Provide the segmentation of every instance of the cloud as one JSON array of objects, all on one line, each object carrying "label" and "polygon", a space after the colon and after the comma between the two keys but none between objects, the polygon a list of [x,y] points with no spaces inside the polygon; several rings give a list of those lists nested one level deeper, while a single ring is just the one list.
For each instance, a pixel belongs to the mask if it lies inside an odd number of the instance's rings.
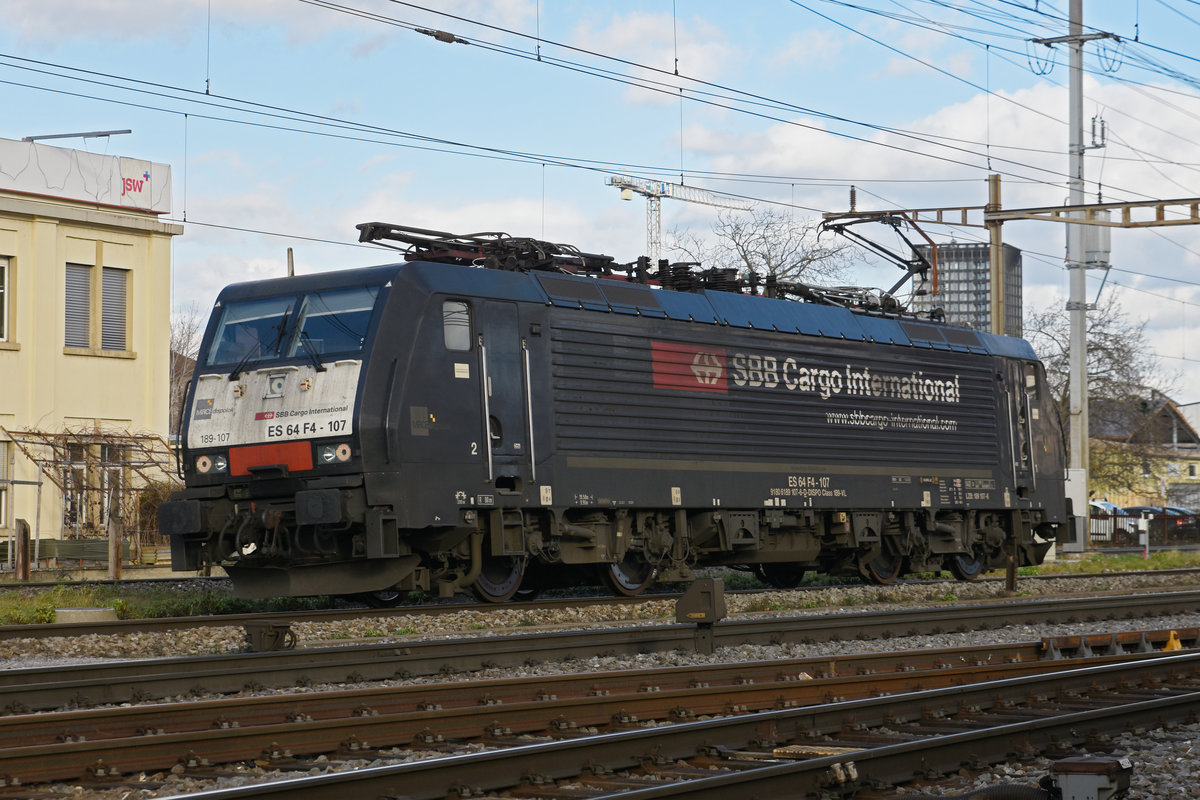
[{"label": "cloud", "polygon": [[604,69],[615,69],[654,83],[666,83],[666,92],[654,92],[631,87],[625,93],[625,100],[634,103],[664,104],[678,102],[673,87],[681,85],[687,88],[690,84],[674,77],[678,58],[678,71],[681,76],[711,81],[719,77],[736,57],[737,50],[720,28],[698,17],[676,20],[670,15],[634,12],[627,14],[613,14],[605,23],[586,23],[576,27],[571,39],[573,45],[588,50],[614,56],[653,68],[643,69],[608,62],[601,65]]},{"label": "cloud", "polygon": [[[299,4],[293,0],[174,0],[167,2],[131,0],[5,0],[5,26],[25,44],[38,43],[56,48],[77,39],[107,39],[117,42],[141,41],[163,36],[183,42],[234,28],[282,30],[291,45],[310,42],[344,30],[361,32],[365,37],[349,51],[355,57],[364,57],[382,46],[399,28],[384,25],[367,17]],[[452,0],[439,4],[446,13],[509,28],[525,28],[537,14],[536,0]],[[405,10],[385,0],[359,0],[353,5],[367,14],[433,27],[478,32],[480,28],[439,15]]]},{"label": "cloud", "polygon": [[543,204],[539,199],[523,197],[475,199],[467,198],[430,198],[419,188],[410,186],[408,176],[399,174],[380,178],[377,189],[340,215],[343,221],[377,220],[460,234],[475,232],[502,232],[517,236],[543,237],[556,241],[571,241],[571,237],[586,228],[586,215],[573,205],[559,202]]},{"label": "cloud", "polygon": [[164,36],[177,40],[186,40],[195,35],[198,22],[203,20],[207,0],[179,0],[169,3],[146,2],[142,0],[65,0],[49,3],[39,0],[7,0],[4,5],[4,23],[8,33],[16,35],[22,44],[59,47],[78,39],[124,41],[139,41]]},{"label": "cloud", "polygon": [[847,38],[833,31],[812,29],[793,34],[785,45],[772,59],[777,68],[787,68],[802,67],[808,70],[836,70],[841,55],[849,46]]}]

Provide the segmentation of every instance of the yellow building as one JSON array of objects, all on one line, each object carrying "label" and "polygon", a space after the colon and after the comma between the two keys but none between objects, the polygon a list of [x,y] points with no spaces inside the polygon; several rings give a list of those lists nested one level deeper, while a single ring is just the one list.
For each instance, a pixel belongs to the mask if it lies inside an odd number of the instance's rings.
[{"label": "yellow building", "polygon": [[122,491],[159,467],[144,463],[168,433],[171,238],[184,230],[158,218],[170,212],[171,176],[169,165],[0,138],[0,541],[11,541],[17,519],[26,521],[39,542],[102,537],[111,527]]}]

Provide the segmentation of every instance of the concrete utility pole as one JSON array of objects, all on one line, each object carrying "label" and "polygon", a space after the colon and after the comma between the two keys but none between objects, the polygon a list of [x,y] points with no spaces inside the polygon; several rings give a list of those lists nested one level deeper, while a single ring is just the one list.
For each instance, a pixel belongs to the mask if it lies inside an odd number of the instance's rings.
[{"label": "concrete utility pole", "polygon": [[[1067,265],[1069,273],[1069,299],[1067,305],[1070,323],[1070,386],[1068,415],[1069,435],[1069,457],[1068,490],[1077,512],[1082,513],[1087,508],[1088,490],[1088,463],[1087,320],[1087,269],[1086,242],[1091,241],[1093,228],[1089,225],[1077,223],[1067,225]],[[1082,12],[1083,0],[1070,0],[1068,36],[1033,40],[1046,46],[1066,42],[1070,47],[1069,92],[1069,207],[1084,205],[1084,153],[1086,149],[1083,139],[1083,45],[1086,41],[1102,38],[1119,38],[1109,33],[1083,34]],[[1071,217],[1082,219],[1082,213],[1074,212]]]},{"label": "concrete utility pole", "polygon": [[[1083,225],[1067,225],[1067,253],[1069,276],[1069,299],[1067,307],[1070,318],[1070,378],[1069,421],[1070,469],[1083,470],[1084,491],[1082,500],[1085,508],[1088,461],[1088,421],[1086,308],[1086,269],[1083,263]],[[1082,28],[1082,0],[1071,0],[1069,10],[1070,61],[1069,142],[1069,205],[1081,205],[1085,202],[1084,183],[1082,60],[1083,51]]]}]

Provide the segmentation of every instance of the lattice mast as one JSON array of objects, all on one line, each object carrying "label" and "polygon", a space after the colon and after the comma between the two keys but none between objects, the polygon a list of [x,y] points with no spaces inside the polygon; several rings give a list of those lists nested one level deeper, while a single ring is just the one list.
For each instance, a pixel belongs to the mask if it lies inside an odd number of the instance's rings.
[{"label": "lattice mast", "polygon": [[653,181],[625,176],[614,176],[607,179],[607,184],[620,189],[622,199],[632,200],[634,193],[647,197],[647,255],[655,264],[661,256],[661,199],[665,197],[686,202],[745,211],[754,207],[751,201],[719,195],[706,190],[677,183]]}]

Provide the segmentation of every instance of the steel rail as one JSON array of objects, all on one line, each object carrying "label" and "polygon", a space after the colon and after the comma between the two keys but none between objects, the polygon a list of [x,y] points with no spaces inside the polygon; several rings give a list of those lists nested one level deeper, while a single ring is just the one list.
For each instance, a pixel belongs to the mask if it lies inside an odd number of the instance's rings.
[{"label": "steel rail", "polygon": [[[266,746],[308,754],[346,752],[351,741],[359,752],[379,747],[418,746],[428,741],[484,740],[533,734],[557,736],[635,724],[634,720],[672,720],[822,703],[837,698],[860,697],[967,683],[1132,659],[1164,658],[1162,651],[1092,656],[1075,636],[1073,642],[1029,642],[1019,645],[861,654],[846,657],[797,659],[550,676],[536,679],[511,679],[264,696],[25,715],[8,718],[0,728],[0,774],[20,778],[23,784],[76,778],[100,760],[122,773],[167,769],[184,760],[228,763],[258,759]],[[1169,631],[1094,637],[1095,646],[1167,640]],[[1039,662],[1040,653],[1072,647],[1081,657]]]},{"label": "steel rail", "polygon": [[[550,661],[698,649],[705,637],[699,626],[673,624],[466,638],[461,637],[346,647],[326,647],[202,657],[160,658],[37,668],[0,670],[0,709],[10,714],[64,706],[146,701],[173,695],[231,693],[247,688],[293,686],[298,680],[310,684],[356,682],[473,671]],[[1074,623],[1104,619],[1132,619],[1193,612],[1200,603],[1200,592],[1192,591],[1129,596],[1019,602],[796,617],[772,617],[719,622],[711,630],[717,647],[751,644],[794,644],[992,629],[1014,624]]]},{"label": "steel rail", "polygon": [[[1125,660],[1150,660],[1175,655],[1154,652],[1081,658],[1073,661],[1002,661],[974,663],[996,655],[983,649],[961,649],[928,656],[925,651],[908,651],[902,668],[886,674],[866,657],[853,658],[867,674],[841,674],[806,680],[796,678],[799,664],[747,663],[711,668],[682,668],[539,678],[535,686],[525,679],[276,696],[17,717],[7,721],[0,749],[0,774],[18,778],[25,784],[81,777],[99,762],[118,772],[165,770],[186,761],[223,764],[259,759],[265,751],[368,757],[378,747],[422,747],[439,742],[480,740],[493,745],[510,745],[525,735],[571,736],[592,729],[636,727],[644,721],[682,721],[691,718],[737,714],[979,682]],[[1040,643],[1027,643],[1022,650],[1036,654]]]},{"label": "steel rail", "polygon": [[[1200,653],[1159,658],[1147,663],[1081,668],[1064,672],[782,710],[599,735],[350,771],[188,794],[189,800],[269,799],[301,796],[309,800],[344,800],[346,796],[435,800],[451,796],[475,796],[523,786],[525,796],[537,796],[527,784],[531,777],[553,788],[555,782],[598,771],[621,770],[741,751],[762,751],[763,743],[806,741],[847,729],[896,724],[907,719],[974,708],[979,730],[949,732],[935,729],[921,739],[879,747],[865,742],[840,754],[784,763],[769,756],[728,761],[739,770],[640,789],[620,788],[620,800],[649,800],[684,797],[694,800],[725,800],[730,796],[803,797],[827,789],[839,780],[846,784],[911,780],[916,766],[948,772],[972,757],[998,761],[1017,748],[1034,753],[1053,745],[1078,744],[1100,731],[1116,732],[1132,725],[1156,726],[1191,717],[1200,703],[1200,692],[1167,686],[1188,672],[1194,682],[1200,668]],[[1025,719],[1014,721],[1005,705],[1048,693],[1089,692],[1115,689],[1110,707],[1081,710],[1069,704],[1059,713],[1045,703],[1029,709]],[[1153,696],[1148,692],[1120,694],[1149,675],[1165,686]]]}]

